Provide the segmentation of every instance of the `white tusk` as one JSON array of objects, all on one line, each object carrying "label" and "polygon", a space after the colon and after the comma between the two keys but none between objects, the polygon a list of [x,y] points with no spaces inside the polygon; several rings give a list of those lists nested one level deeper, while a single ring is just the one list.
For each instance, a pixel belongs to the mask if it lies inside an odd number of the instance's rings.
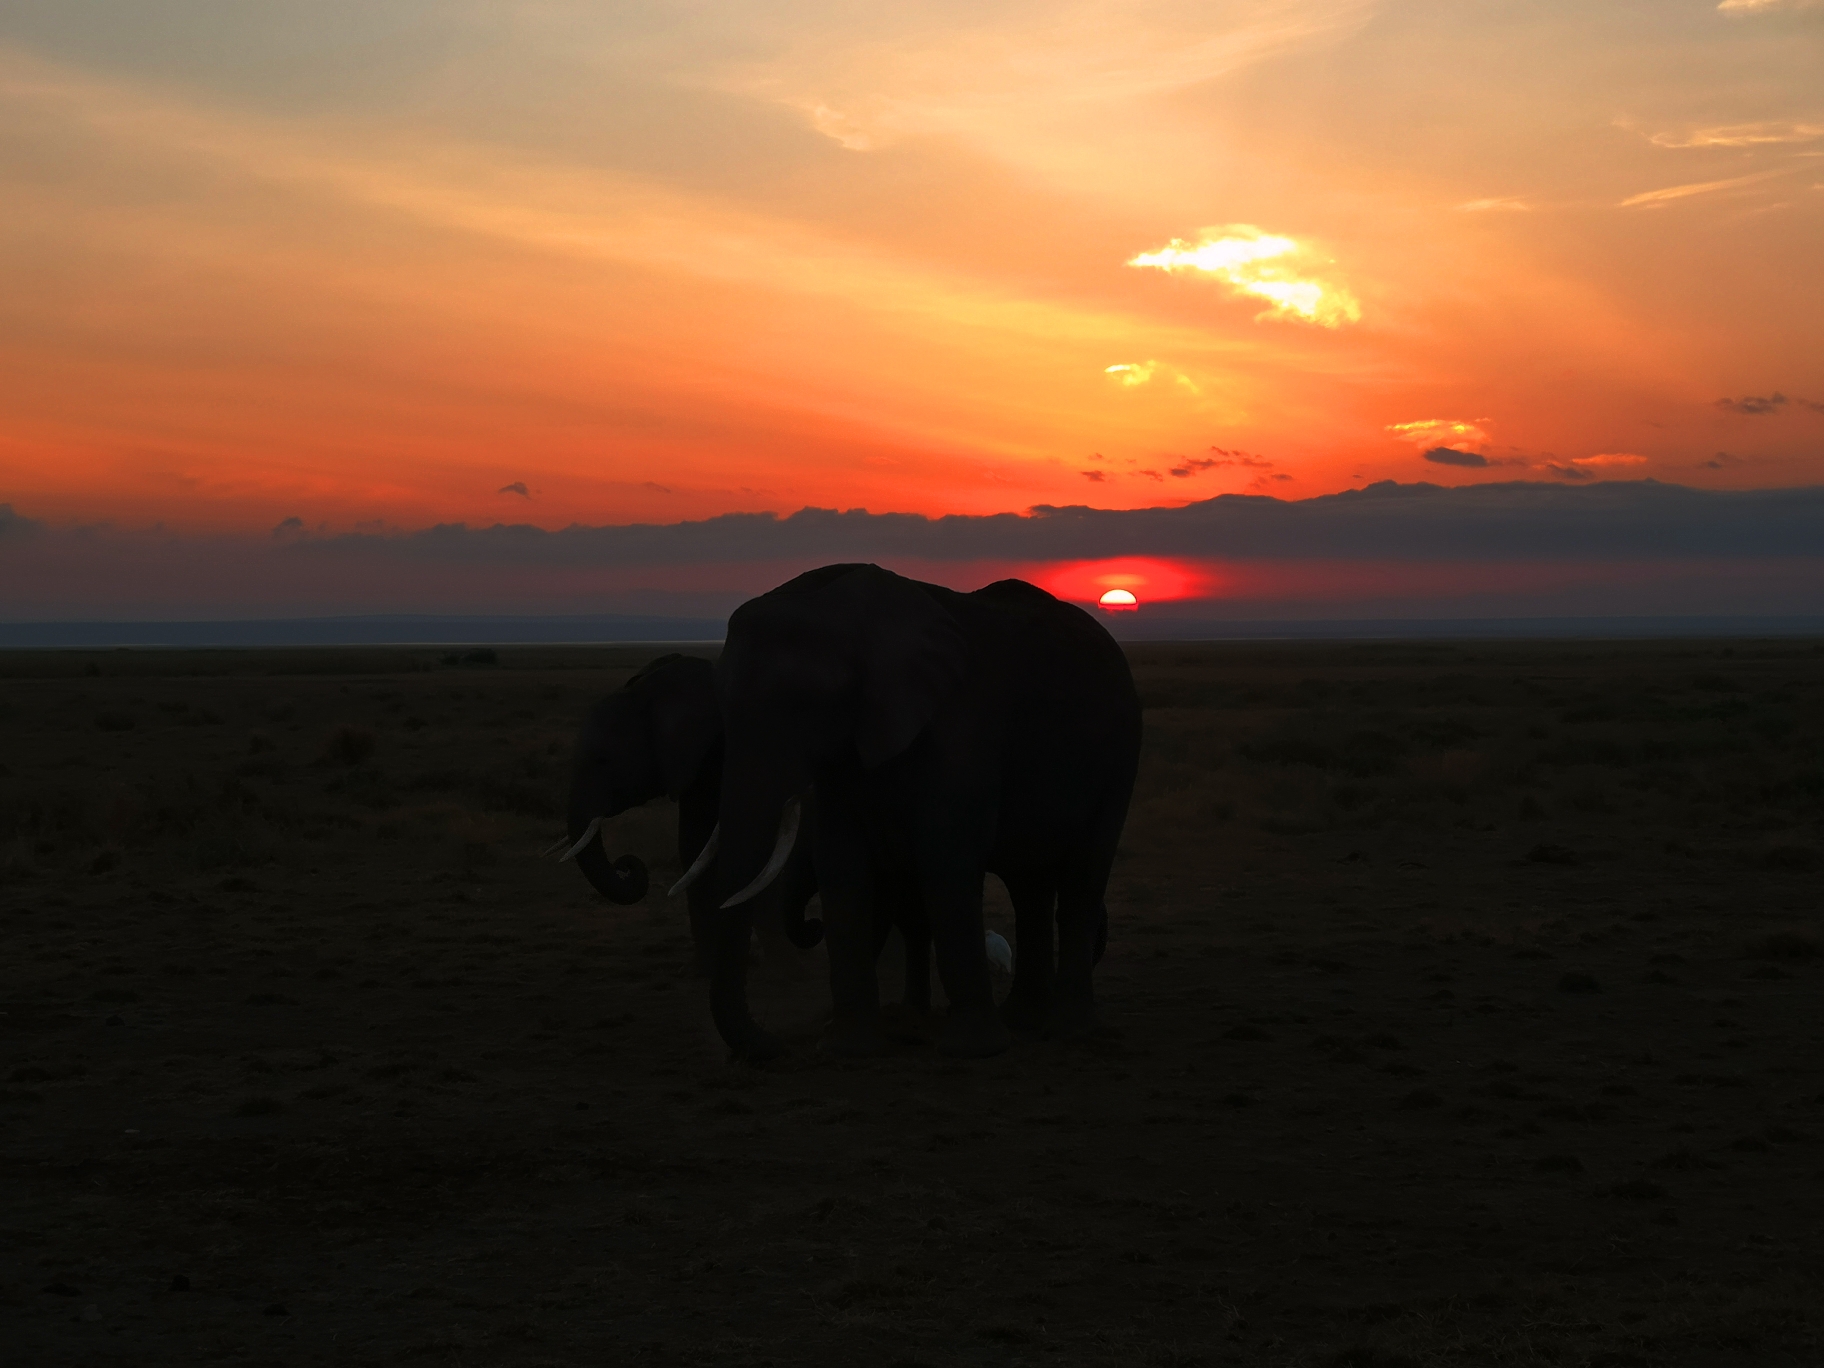
[{"label": "white tusk", "polygon": [[773,852],[766,865],[750,884],[724,902],[722,908],[727,909],[745,902],[761,893],[777,878],[790,856],[797,837],[801,814],[801,801],[796,797],[787,802],[782,814],[779,832]]},{"label": "white tusk", "polygon": [[582,836],[575,843],[561,858],[560,862],[568,862],[583,850],[589,843],[597,838],[602,823],[604,819],[599,816],[591,820]]},{"label": "white tusk", "polygon": [[667,897],[674,897],[698,879],[708,867],[716,852],[719,842],[719,822],[714,828],[695,861],[679,880],[668,890]]},{"label": "white tusk", "polygon": [[571,842],[567,834],[542,853],[540,858],[548,858],[566,847]]}]

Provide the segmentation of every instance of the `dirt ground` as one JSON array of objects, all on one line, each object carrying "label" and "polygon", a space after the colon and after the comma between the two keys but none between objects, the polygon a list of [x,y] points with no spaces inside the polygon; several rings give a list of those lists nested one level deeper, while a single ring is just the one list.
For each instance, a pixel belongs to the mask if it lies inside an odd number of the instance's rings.
[{"label": "dirt ground", "polygon": [[0,1350],[7,1364],[438,1364],[1787,1365],[1824,1363],[1824,644],[1656,644],[1135,646],[1147,755],[1110,899],[1111,945],[1097,978],[1104,1033],[1083,1045],[1024,1039],[1000,1059],[957,1064],[915,1044],[884,1060],[846,1063],[819,1052],[822,958],[770,951],[755,968],[757,1013],[795,1048],[766,1069],[725,1062],[669,883],[670,812],[657,805],[616,822],[612,839],[654,867],[646,904],[617,910],[539,852],[561,833],[556,804],[581,711],[653,650],[354,651],[21,653],[0,657]]}]

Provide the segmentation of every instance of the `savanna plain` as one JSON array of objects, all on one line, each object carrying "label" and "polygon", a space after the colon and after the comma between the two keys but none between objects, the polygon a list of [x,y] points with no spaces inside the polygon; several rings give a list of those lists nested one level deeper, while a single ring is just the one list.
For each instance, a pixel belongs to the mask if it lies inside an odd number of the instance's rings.
[{"label": "savanna plain", "polygon": [[[1109,898],[1111,941],[1097,976],[1101,1031],[1078,1043],[1025,1038],[994,1060],[952,1062],[912,1037],[890,1057],[852,1062],[822,1053],[823,953],[756,938],[755,1013],[793,1046],[764,1068],[728,1062],[711,1026],[683,915],[661,892],[679,873],[667,804],[612,822],[609,843],[646,859],[655,885],[642,905],[614,908],[550,859],[573,735],[586,705],[659,651],[649,648],[9,654],[0,662],[0,1358],[11,1364],[661,1364],[1818,1365],[1824,1351],[1824,644],[1740,642],[1133,646],[1146,715],[1145,759]],[[989,924],[1012,935],[1006,898],[990,880]]]}]

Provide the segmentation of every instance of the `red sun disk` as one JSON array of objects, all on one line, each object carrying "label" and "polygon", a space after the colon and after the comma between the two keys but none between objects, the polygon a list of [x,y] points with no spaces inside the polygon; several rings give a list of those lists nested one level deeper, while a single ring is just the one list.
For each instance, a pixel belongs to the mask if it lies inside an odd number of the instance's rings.
[{"label": "red sun disk", "polygon": [[1209,592],[1207,573],[1199,565],[1156,558],[1125,558],[1069,563],[1046,568],[1038,580],[1052,594],[1067,600],[1099,604],[1106,593],[1115,590],[1126,590],[1137,601],[1155,602],[1202,596]]}]

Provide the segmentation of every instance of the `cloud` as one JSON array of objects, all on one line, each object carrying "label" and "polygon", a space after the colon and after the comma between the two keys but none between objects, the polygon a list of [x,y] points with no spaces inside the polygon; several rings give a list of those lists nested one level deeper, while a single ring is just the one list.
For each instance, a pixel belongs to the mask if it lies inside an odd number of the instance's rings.
[{"label": "cloud", "polygon": [[1083,477],[1093,482],[1101,483],[1105,481],[1105,472],[1098,470],[1087,470],[1080,472]]},{"label": "cloud", "polygon": [[522,481],[513,481],[499,488],[496,492],[500,494],[514,494],[520,497],[529,499],[530,495],[527,485]]},{"label": "cloud", "polygon": [[1213,446],[1208,449],[1214,455],[1197,458],[1188,458],[1170,470],[1171,475],[1178,478],[1189,478],[1206,470],[1239,466],[1264,469],[1272,469],[1273,462],[1239,450],[1229,450]]},{"label": "cloud", "polygon": [[1485,468],[1490,464],[1488,458],[1480,454],[1441,446],[1426,449],[1422,454],[1422,458],[1426,461],[1439,464],[1464,467]]},{"label": "cloud", "polygon": [[1785,173],[1782,168],[1742,176],[1704,182],[1683,184],[1637,194],[1618,202],[1617,207],[1634,207],[1657,208],[1676,200],[1747,186]]},{"label": "cloud", "polygon": [[304,536],[306,529],[303,520],[297,516],[288,516],[275,525],[270,534],[274,540],[285,540]]},{"label": "cloud", "polygon": [[1478,199],[1454,205],[1454,210],[1458,212],[1522,212],[1531,211],[1532,205],[1519,197],[1499,197]]},{"label": "cloud", "polygon": [[[1328,583],[1360,585],[1387,567],[1489,566],[1488,582],[1542,574],[1566,585],[1565,612],[1595,612],[1577,592],[1622,582],[1641,565],[1668,567],[1699,587],[1754,574],[1776,595],[1745,590],[1731,601],[1735,612],[1824,611],[1824,487],[1710,491],[1647,480],[1599,480],[1568,462],[1558,479],[1443,486],[1387,482],[1303,500],[1272,496],[1289,481],[1265,473],[1251,489],[1173,507],[1125,510],[1040,506],[1021,514],[932,517],[807,508],[791,515],[732,514],[696,521],[615,526],[443,525],[414,532],[324,533],[290,539],[46,526],[25,539],[9,535],[25,518],[9,512],[0,524],[0,621],[181,620],[433,612],[520,614],[533,602],[547,612],[679,614],[720,619],[745,599],[818,564],[868,560],[962,588],[1011,575],[1043,579],[1048,565],[1138,556],[1249,570],[1258,583],[1277,582],[1304,566],[1327,566]],[[1419,611],[1454,594],[1435,584],[1413,601]],[[1653,611],[1699,612],[1688,595]],[[1774,608],[1809,595],[1810,608]]]},{"label": "cloud", "polygon": [[1481,425],[1490,421],[1486,418],[1474,420],[1434,418],[1386,425],[1385,430],[1399,438],[1424,448],[1431,448],[1448,446],[1460,450],[1486,445],[1491,440]]},{"label": "cloud", "polygon": [[1720,0],[1715,9],[1720,13],[1738,17],[1784,10],[1795,11],[1810,9],[1817,6],[1819,0]]},{"label": "cloud", "polygon": [[1740,399],[1730,398],[1718,399],[1715,406],[1727,412],[1751,416],[1761,416],[1777,414],[1791,401],[1782,393],[1776,391],[1766,396],[1744,396]]},{"label": "cloud", "polygon": [[1585,480],[1595,478],[1602,470],[1622,468],[1645,464],[1647,457],[1632,453],[1601,453],[1588,456],[1572,458],[1567,462],[1560,463],[1548,462],[1544,468],[1565,479],[1574,480]]},{"label": "cloud", "polygon": [[33,535],[41,530],[43,525],[40,521],[18,515],[11,503],[0,503],[0,538],[9,541],[16,541]]},{"label": "cloud", "polygon": [[1744,458],[1737,456],[1725,451],[1717,451],[1711,459],[1701,463],[1699,468],[1706,469],[1724,469],[1731,468],[1745,464]]},{"label": "cloud", "polygon": [[1256,318],[1296,319],[1331,328],[1360,321],[1360,305],[1347,290],[1318,276],[1312,269],[1313,252],[1290,237],[1266,234],[1251,225],[1239,224],[1220,229],[1205,229],[1196,243],[1174,238],[1167,246],[1129,258],[1127,266],[1174,272],[1194,272],[1220,280],[1236,293],[1267,300],[1270,306]]},{"label": "cloud", "polygon": [[1149,360],[1142,362],[1114,364],[1106,367],[1104,373],[1113,378],[1125,387],[1134,387],[1146,384],[1150,381],[1157,368],[1158,363]]},{"label": "cloud", "polygon": [[1824,125],[1777,121],[1767,121],[1701,128],[1682,134],[1663,132],[1651,135],[1649,141],[1656,146],[1675,149],[1722,147],[1727,148],[1810,142],[1824,137]]}]

